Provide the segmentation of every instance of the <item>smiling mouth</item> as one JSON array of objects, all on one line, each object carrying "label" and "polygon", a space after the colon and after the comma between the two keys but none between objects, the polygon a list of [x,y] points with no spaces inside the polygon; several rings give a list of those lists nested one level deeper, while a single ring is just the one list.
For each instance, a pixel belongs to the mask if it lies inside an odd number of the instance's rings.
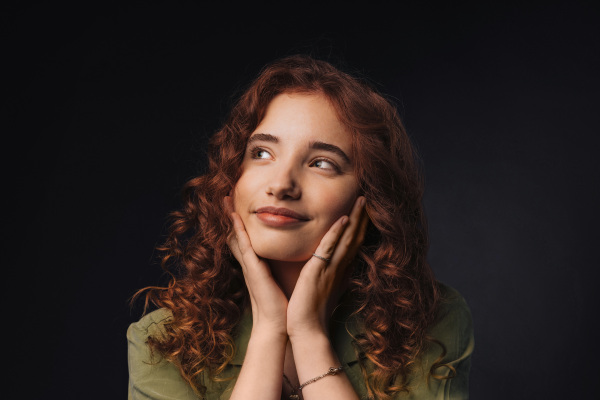
[{"label": "smiling mouth", "polygon": [[292,210],[284,208],[270,207],[261,207],[254,212],[260,220],[268,226],[279,227],[287,226],[307,222],[309,218]]}]

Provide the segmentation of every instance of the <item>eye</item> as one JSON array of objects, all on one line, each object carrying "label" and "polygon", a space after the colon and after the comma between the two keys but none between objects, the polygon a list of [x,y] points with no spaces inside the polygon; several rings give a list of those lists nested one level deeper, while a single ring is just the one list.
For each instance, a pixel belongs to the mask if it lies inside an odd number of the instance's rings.
[{"label": "eye", "polygon": [[313,161],[310,165],[310,166],[325,170],[329,170],[339,172],[340,170],[338,166],[333,162],[327,159],[324,159],[320,158],[322,159],[317,159]]},{"label": "eye", "polygon": [[268,159],[272,157],[271,155],[268,151],[264,149],[259,147],[255,147],[250,150],[251,157],[254,159]]}]

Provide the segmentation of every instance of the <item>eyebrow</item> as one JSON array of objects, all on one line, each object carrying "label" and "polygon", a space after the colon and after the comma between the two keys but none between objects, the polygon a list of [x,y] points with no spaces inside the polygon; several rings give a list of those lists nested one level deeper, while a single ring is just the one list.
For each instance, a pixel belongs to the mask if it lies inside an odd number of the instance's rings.
[{"label": "eyebrow", "polygon": [[314,149],[327,151],[336,154],[342,158],[346,163],[351,164],[352,164],[349,157],[346,154],[342,149],[335,145],[319,141],[315,141],[310,143],[310,148]]},{"label": "eyebrow", "polygon": [[[327,151],[335,154],[341,157],[347,164],[352,164],[350,159],[343,150],[339,147],[335,145],[328,143],[320,141],[312,141],[308,146],[312,149]],[[279,138],[275,136],[270,134],[260,133],[256,133],[249,138],[248,143],[249,144],[256,141],[263,141],[275,143],[279,143]]]},{"label": "eyebrow", "polygon": [[248,139],[248,144],[249,144],[256,141],[263,141],[277,143],[279,142],[279,138],[273,135],[269,134],[262,133],[258,133],[253,135]]}]

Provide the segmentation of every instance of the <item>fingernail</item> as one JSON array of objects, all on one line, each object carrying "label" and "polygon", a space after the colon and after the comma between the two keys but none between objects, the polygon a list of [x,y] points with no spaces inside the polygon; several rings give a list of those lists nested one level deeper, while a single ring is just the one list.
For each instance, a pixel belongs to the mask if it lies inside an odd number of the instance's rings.
[{"label": "fingernail", "polygon": [[347,216],[343,216],[341,220],[341,225],[343,226],[348,222],[348,218]]},{"label": "fingernail", "polygon": [[366,199],[365,197],[361,197],[359,201],[360,206],[363,207],[364,207],[365,203],[366,203]]}]

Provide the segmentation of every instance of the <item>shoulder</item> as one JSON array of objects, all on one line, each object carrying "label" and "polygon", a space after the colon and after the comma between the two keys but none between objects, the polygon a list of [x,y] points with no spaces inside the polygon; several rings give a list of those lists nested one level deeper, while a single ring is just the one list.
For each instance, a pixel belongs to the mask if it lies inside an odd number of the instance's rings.
[{"label": "shoulder", "polygon": [[458,341],[459,342],[470,339],[473,335],[472,318],[468,304],[458,291],[453,288],[442,283],[437,283],[441,294],[440,302],[435,322],[430,330],[431,335],[436,339],[444,342],[448,346]]},{"label": "shoulder", "polygon": [[[421,356],[412,381],[414,398],[468,399],[468,381],[472,354],[474,347],[473,327],[471,313],[467,303],[458,291],[446,285],[439,283],[441,298],[435,322],[428,332],[430,340],[428,345]],[[435,379],[427,378],[431,376]]]},{"label": "shoulder", "polygon": [[458,291],[451,287],[441,283],[437,283],[440,290],[440,302],[435,321],[430,329],[428,333],[433,340],[443,343],[445,353],[444,360],[462,360],[466,355],[470,356],[473,346],[473,326],[471,313],[468,304]]},{"label": "shoulder", "polygon": [[137,322],[131,324],[127,331],[127,337],[129,341],[139,339],[143,339],[144,344],[148,337],[160,337],[166,333],[165,325],[167,322],[171,321],[173,317],[171,311],[167,309],[161,308],[145,315]]},{"label": "shoulder", "polygon": [[438,288],[440,292],[441,296],[441,305],[440,310],[447,311],[456,309],[469,310],[468,306],[465,300],[461,294],[455,289],[441,282],[437,282]]},{"label": "shoulder", "polygon": [[155,337],[159,338],[166,333],[165,324],[173,319],[170,311],[166,309],[159,309],[144,316],[137,322],[131,324],[127,331],[129,378],[128,399],[133,400],[141,399],[162,400],[173,399],[194,400],[198,398],[190,386],[185,382],[176,366],[164,359],[161,355],[151,351],[147,342],[149,337]]},{"label": "shoulder", "polygon": [[[471,356],[474,345],[471,314],[468,304],[458,291],[442,283],[437,283],[440,294],[440,301],[435,321],[427,331],[428,343],[414,362],[406,383],[410,391],[397,394],[393,399],[431,399],[456,400],[468,398],[468,380]],[[361,398],[367,398],[367,390],[365,385],[363,372],[359,362],[358,351],[355,351],[355,338],[365,333],[363,319],[358,315],[353,314],[354,308],[345,303],[336,310],[332,321],[332,333],[333,345],[350,381]],[[367,360],[365,364],[367,371],[373,371],[376,367]]]},{"label": "shoulder", "polygon": [[[144,316],[137,322],[131,324],[127,332],[128,348],[129,380],[129,400],[174,400],[195,400],[199,398],[190,385],[182,376],[178,367],[163,357],[160,353],[153,351],[148,344],[148,338],[152,337],[159,339],[167,334],[167,326],[174,318],[172,312],[167,309],[159,309]],[[227,399],[230,395],[240,370],[252,324],[251,315],[246,315],[238,327],[239,335],[236,339],[236,346],[239,350],[232,361],[219,375],[219,379],[211,379],[209,374],[204,371],[197,376],[198,383],[206,388],[202,398],[206,400]]]}]

